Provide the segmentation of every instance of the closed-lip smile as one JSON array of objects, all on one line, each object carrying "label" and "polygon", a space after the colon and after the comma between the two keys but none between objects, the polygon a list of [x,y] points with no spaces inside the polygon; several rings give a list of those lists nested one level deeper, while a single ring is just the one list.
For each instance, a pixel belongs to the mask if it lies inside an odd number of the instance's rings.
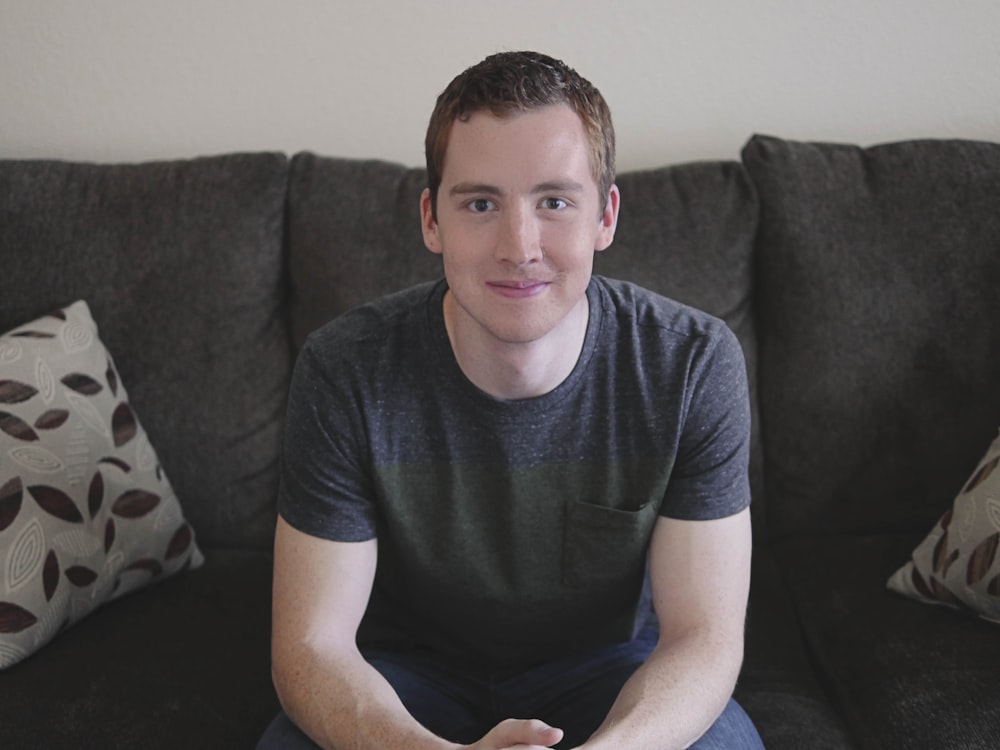
[{"label": "closed-lip smile", "polygon": [[511,298],[523,298],[532,296],[541,292],[548,287],[549,282],[536,279],[515,279],[511,280],[490,281],[486,285],[503,296]]}]

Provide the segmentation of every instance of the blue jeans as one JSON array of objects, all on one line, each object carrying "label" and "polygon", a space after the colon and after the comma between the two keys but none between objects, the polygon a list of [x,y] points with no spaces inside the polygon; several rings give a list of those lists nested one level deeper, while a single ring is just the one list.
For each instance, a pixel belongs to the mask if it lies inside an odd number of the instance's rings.
[{"label": "blue jeans", "polygon": [[[557,749],[577,747],[599,727],[626,680],[646,659],[656,642],[656,629],[647,629],[631,642],[513,673],[474,667],[420,651],[390,651],[371,648],[363,650],[365,658],[389,681],[410,713],[430,731],[455,743],[470,744],[479,740],[500,721],[507,718],[538,718],[566,732]],[[763,750],[762,741],[747,714],[731,699],[720,718],[692,747],[697,750]],[[281,712],[263,736],[256,750],[316,750],[316,746]]]}]

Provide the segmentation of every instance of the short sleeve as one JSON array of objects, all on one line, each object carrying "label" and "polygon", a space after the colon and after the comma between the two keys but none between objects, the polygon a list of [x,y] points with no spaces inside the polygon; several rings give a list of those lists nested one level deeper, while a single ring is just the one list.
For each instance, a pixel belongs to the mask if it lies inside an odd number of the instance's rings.
[{"label": "short sleeve", "polygon": [[327,354],[342,347],[323,346],[320,340],[312,338],[307,341],[296,362],[290,389],[281,462],[278,510],[283,519],[297,529],[311,535],[337,541],[363,541],[376,536],[372,483],[362,419],[363,394],[358,387],[359,376],[347,362],[347,357]]},{"label": "short sleeve", "polygon": [[750,410],[746,368],[742,350],[734,334],[721,321],[703,346],[692,355],[684,402],[684,413],[676,461],[660,514],[685,520],[706,520],[734,515],[750,504],[750,493],[748,471],[750,432]]}]

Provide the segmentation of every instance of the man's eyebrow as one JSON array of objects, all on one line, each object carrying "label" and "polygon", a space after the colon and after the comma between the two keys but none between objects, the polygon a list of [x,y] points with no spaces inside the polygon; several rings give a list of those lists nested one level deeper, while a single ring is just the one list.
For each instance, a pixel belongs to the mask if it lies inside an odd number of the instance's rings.
[{"label": "man's eyebrow", "polygon": [[544,182],[536,185],[532,192],[537,193],[577,193],[582,192],[586,189],[582,184],[573,180],[557,180]]},{"label": "man's eyebrow", "polygon": [[449,195],[459,196],[473,194],[501,195],[502,191],[498,187],[486,184],[474,183],[460,183],[453,186],[449,189]]}]

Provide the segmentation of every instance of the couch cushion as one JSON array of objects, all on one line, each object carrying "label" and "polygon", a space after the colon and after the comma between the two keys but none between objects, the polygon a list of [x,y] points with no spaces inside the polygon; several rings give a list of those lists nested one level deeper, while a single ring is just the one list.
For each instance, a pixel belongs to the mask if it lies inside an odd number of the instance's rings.
[{"label": "couch cushion", "polygon": [[431,253],[423,243],[418,199],[427,182],[424,170],[381,161],[345,159],[301,153],[293,157],[288,194],[288,247],[292,294],[290,310],[294,345],[297,352],[309,332],[345,311],[377,297],[426,281],[439,278],[443,273],[440,257]]},{"label": "couch cushion", "polygon": [[0,670],[28,656],[106,602],[202,562],[201,552],[144,430],[85,303],[79,302],[0,336]]},{"label": "couch cushion", "polygon": [[271,557],[264,551],[207,551],[204,567],[110,603],[31,657],[0,674],[0,744],[5,748],[44,748],[48,750],[75,750],[82,747],[127,750],[176,750],[180,748],[223,750],[251,749],[278,709],[269,671],[269,610]]},{"label": "couch cushion", "polygon": [[988,322],[1000,319],[1000,144],[954,141],[911,141],[863,149],[852,145],[799,143],[757,136],[746,145],[742,156],[759,192],[761,214],[757,250],[761,421],[764,426],[769,528],[773,535],[907,529],[926,533],[975,464],[1000,420],[1000,327]]},{"label": "couch cushion", "polygon": [[805,651],[796,616],[779,570],[768,549],[757,545],[754,554],[744,662],[736,690],[736,698],[754,722],[767,750],[849,750],[855,747],[849,731],[837,715],[816,678]]},{"label": "couch cushion", "polygon": [[885,580],[919,540],[919,534],[900,533],[783,540],[775,545],[814,662],[863,747],[879,748],[991,750],[1000,746],[1000,683],[997,679],[997,666],[1000,662],[1000,638],[995,625],[940,607],[928,607],[885,589]]},{"label": "couch cushion", "polygon": [[46,161],[0,161],[0,268],[6,269],[0,331],[81,299],[89,305],[151,440],[202,545],[269,545],[273,531],[277,457],[289,368],[289,346],[283,304],[282,221],[288,159],[277,154],[252,154],[134,165],[99,165]]}]

